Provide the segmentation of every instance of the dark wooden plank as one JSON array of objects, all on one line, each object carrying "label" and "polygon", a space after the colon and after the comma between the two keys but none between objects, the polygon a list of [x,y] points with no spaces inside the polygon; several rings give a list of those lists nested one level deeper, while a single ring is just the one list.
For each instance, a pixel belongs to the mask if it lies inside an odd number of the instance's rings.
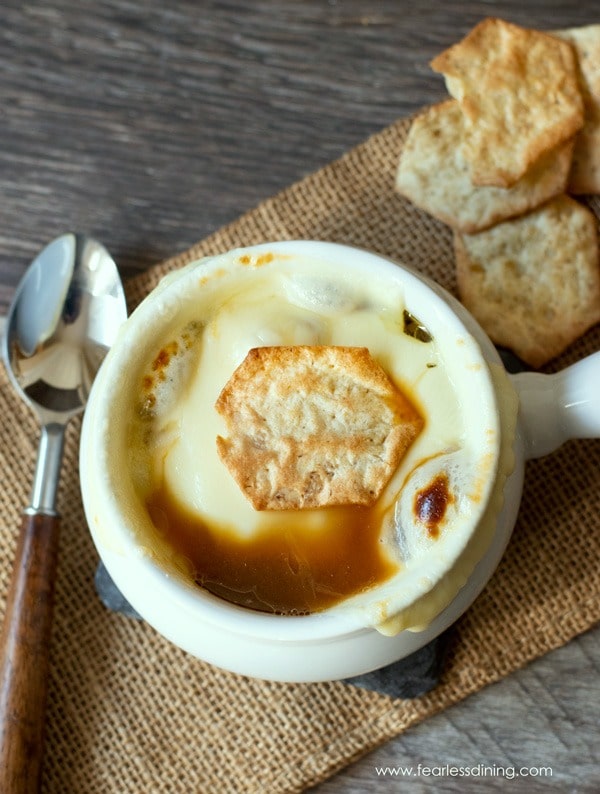
[{"label": "dark wooden plank", "polygon": [[[67,228],[85,230],[105,242],[127,275],[185,248],[266,197],[331,160],[392,120],[445,96],[444,82],[427,67],[431,57],[464,33],[489,10],[485,3],[467,3],[337,2],[168,3],[112,0],[91,6],[70,0],[28,4],[7,0],[0,13],[0,107],[3,113],[0,128],[0,311],[4,311],[21,271],[42,244]],[[519,3],[514,0],[494,5],[494,12],[523,23],[552,27],[594,20],[594,3]]]}]

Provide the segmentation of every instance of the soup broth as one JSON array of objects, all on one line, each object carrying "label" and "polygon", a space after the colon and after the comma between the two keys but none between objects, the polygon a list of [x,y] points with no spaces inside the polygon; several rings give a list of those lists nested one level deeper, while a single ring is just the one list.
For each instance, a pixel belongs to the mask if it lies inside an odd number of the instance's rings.
[{"label": "soup broth", "polygon": [[[190,581],[227,600],[251,609],[283,614],[306,614],[324,609],[387,581],[443,540],[477,501],[477,478],[489,477],[478,456],[482,446],[479,438],[471,438],[453,386],[451,364],[442,357],[437,341],[405,302],[401,286],[380,286],[322,263],[303,263],[303,268],[270,259],[232,263],[243,272],[240,280],[227,269],[197,281],[198,298],[190,294],[168,334],[141,364],[127,447],[135,491],[151,525],[154,545]],[[254,511],[216,452],[216,438],[225,428],[214,406],[220,391],[251,348],[263,345],[340,345],[365,347],[421,414],[425,425],[373,507],[332,507],[295,511]],[[441,481],[444,485],[444,505],[441,509]]]},{"label": "soup broth", "polygon": [[231,602],[252,609],[279,614],[307,614],[330,607],[348,597],[384,582],[398,570],[398,565],[391,560],[380,541],[381,521],[379,509],[362,507],[324,508],[326,527],[317,531],[307,526],[301,512],[291,513],[282,510],[272,526],[250,538],[240,538],[239,534],[225,527],[208,526],[202,518],[182,505],[167,491],[160,491],[153,494],[146,504],[154,525],[188,567],[189,575],[198,585]]}]

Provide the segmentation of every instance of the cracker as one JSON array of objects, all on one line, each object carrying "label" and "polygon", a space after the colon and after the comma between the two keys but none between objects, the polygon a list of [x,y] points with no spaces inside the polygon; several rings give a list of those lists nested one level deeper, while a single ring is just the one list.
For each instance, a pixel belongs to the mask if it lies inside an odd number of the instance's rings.
[{"label": "cracker", "polygon": [[528,215],[508,221],[475,235],[454,234],[458,286],[461,299],[496,344],[510,348],[523,360],[534,367],[541,366],[561,352],[589,328],[600,321],[600,272],[595,218],[590,210],[567,196],[560,196]]},{"label": "cracker", "polygon": [[283,346],[252,348],[224,387],[214,407],[225,420],[229,437],[217,436],[218,453],[242,491],[257,510],[301,509],[346,504],[370,505],[376,501],[423,424],[420,415],[365,348],[322,346]]},{"label": "cracker", "polygon": [[499,19],[487,18],[476,26],[465,38],[436,57],[431,63],[433,69],[444,74],[449,93],[459,100],[467,121],[468,135],[463,146],[473,184],[509,187],[519,180],[539,157],[573,136],[583,126],[584,113],[575,52],[569,43],[544,33],[523,28]]},{"label": "cracker", "polygon": [[465,120],[457,100],[450,100],[430,108],[414,120],[403,148],[396,178],[396,189],[418,206],[450,226],[463,232],[470,233],[481,231],[501,221],[524,213],[565,191],[571,163],[573,140],[569,140],[542,157],[512,188],[476,187],[471,182],[468,164],[460,148],[465,136]]},{"label": "cracker", "polygon": [[584,126],[575,139],[572,170],[569,178],[568,191],[574,194],[591,194],[600,193],[600,25],[596,24],[554,32],[553,34],[567,41],[574,47],[580,71],[580,84],[584,105]]},{"label": "cracker", "polygon": [[600,193],[600,107],[590,113],[587,118],[583,129],[575,138],[572,167],[568,184],[568,191],[574,195],[595,194]]}]

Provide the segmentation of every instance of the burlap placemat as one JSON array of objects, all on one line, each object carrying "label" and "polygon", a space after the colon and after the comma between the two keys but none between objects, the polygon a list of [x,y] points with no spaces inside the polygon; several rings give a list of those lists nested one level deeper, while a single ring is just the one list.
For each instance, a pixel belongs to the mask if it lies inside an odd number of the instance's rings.
[{"label": "burlap placemat", "polygon": [[[515,533],[503,561],[487,588],[454,629],[443,679],[433,691],[415,701],[398,700],[342,683],[292,685],[251,680],[215,669],[172,647],[145,624],[105,610],[96,596],[93,581],[97,558],[85,525],[79,493],[77,456],[79,426],[76,421],[69,430],[59,499],[63,522],[52,652],[44,784],[44,792],[89,794],[157,792],[296,792],[318,782],[378,744],[500,678],[593,625],[600,617],[600,441],[570,442],[556,454],[528,465],[523,503]],[[406,261],[454,291],[450,231],[393,194],[394,170],[409,122],[400,120],[324,169],[298,183],[189,250],[130,283],[129,298],[133,307],[165,272],[199,256],[239,245],[284,238],[316,238],[355,244]],[[4,604],[21,508],[28,500],[37,434],[36,422],[14,394],[2,368],[0,398],[3,419],[0,458],[3,486],[0,498],[0,600]],[[559,368],[600,348],[600,328],[596,328],[552,365]]]}]

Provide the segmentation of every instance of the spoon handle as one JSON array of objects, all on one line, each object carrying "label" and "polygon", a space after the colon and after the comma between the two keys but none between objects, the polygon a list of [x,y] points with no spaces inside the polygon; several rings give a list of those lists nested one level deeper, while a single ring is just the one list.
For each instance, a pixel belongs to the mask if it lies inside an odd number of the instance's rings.
[{"label": "spoon handle", "polygon": [[0,792],[19,794],[39,792],[43,747],[44,718],[49,668],[49,656],[59,531],[59,516],[53,515],[25,513],[23,517],[17,548],[12,580],[9,589],[4,622],[0,639]]}]

